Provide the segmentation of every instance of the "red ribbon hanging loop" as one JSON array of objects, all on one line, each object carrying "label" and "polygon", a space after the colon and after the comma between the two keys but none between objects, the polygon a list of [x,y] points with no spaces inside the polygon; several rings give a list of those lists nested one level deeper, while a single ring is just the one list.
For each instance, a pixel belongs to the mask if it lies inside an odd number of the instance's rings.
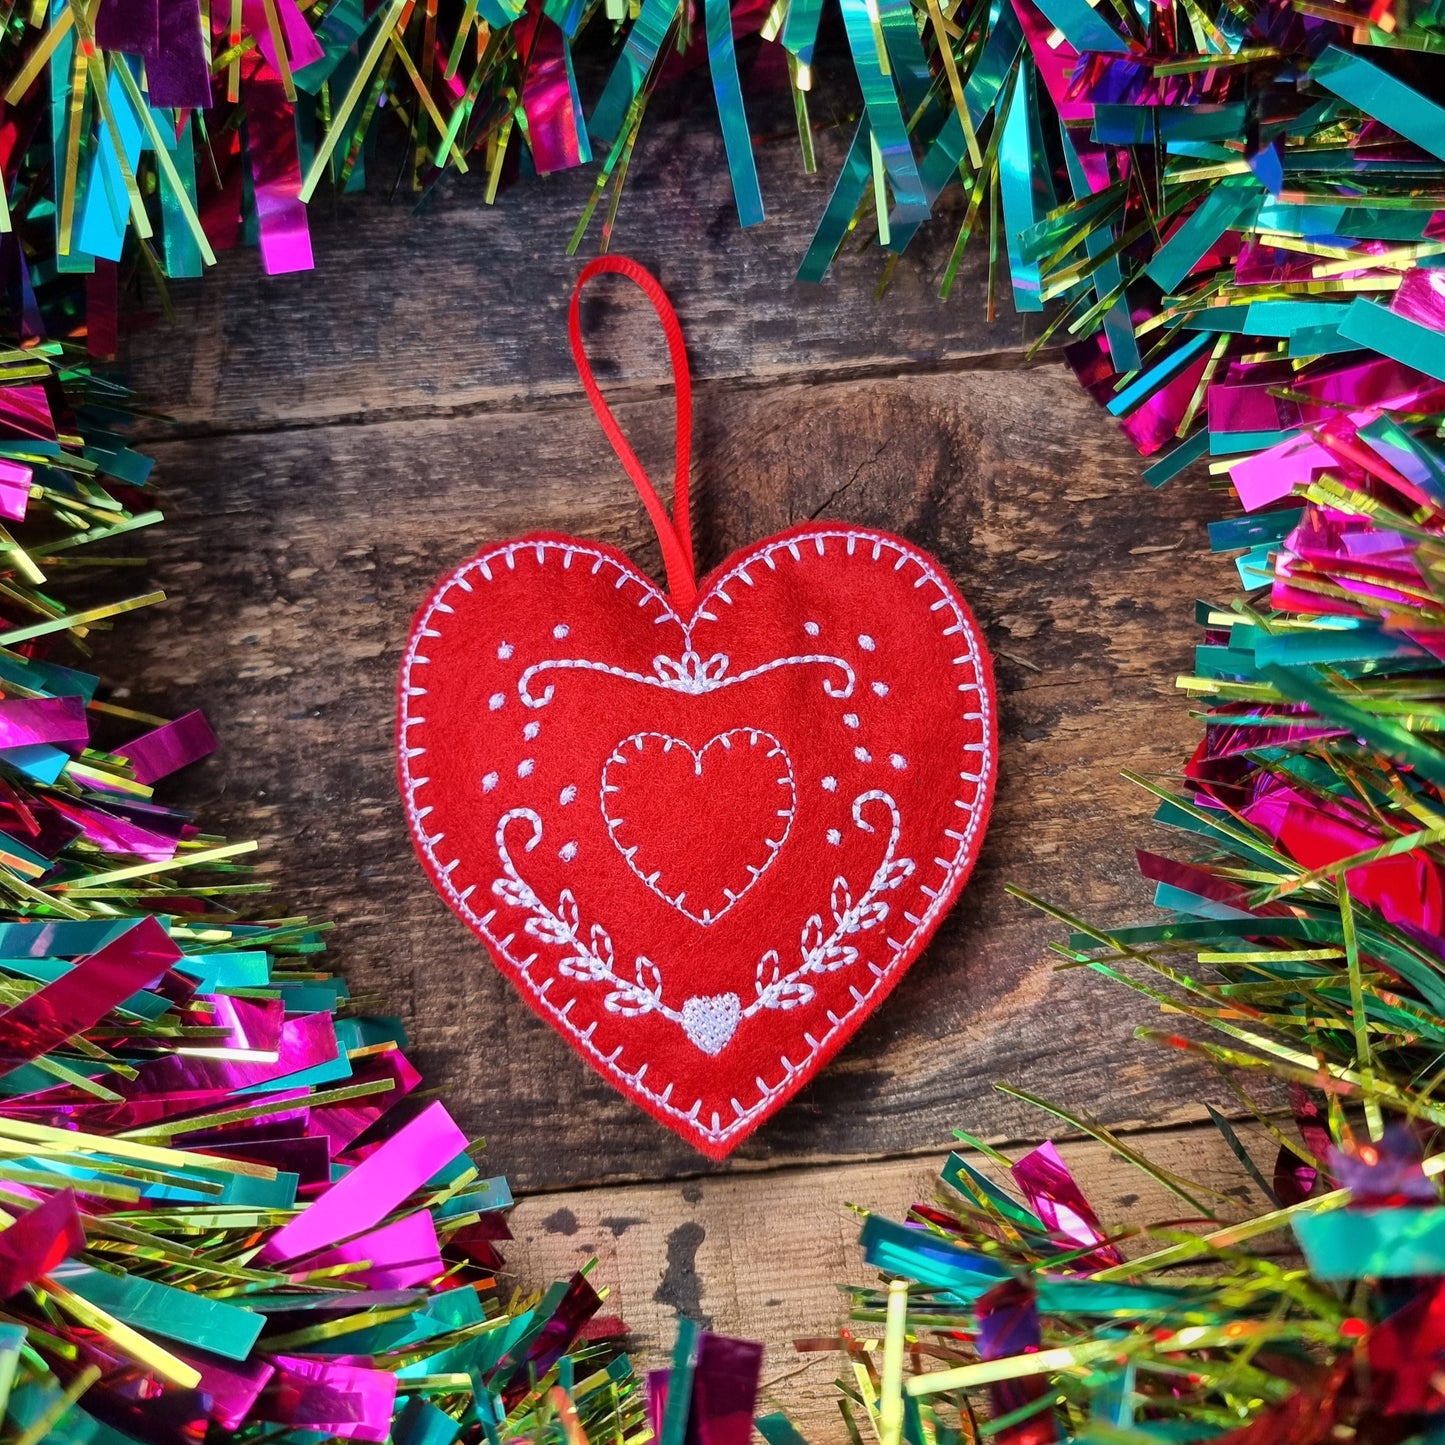
[{"label": "red ribbon hanging loop", "polygon": [[[570,305],[568,324],[573,355],[585,391],[604,431],[646,506],[659,538],[673,604],[684,614],[689,613],[697,597],[689,505],[689,482],[692,418],[690,374],[680,322],[659,282],[639,263],[623,256],[602,256],[588,263],[579,275]],[[672,512],[670,516],[601,393],[587,358],[581,332],[580,307],[582,291],[592,277],[606,273],[621,275],[639,286],[652,304],[662,324],[672,366],[676,400],[676,455]]]}]

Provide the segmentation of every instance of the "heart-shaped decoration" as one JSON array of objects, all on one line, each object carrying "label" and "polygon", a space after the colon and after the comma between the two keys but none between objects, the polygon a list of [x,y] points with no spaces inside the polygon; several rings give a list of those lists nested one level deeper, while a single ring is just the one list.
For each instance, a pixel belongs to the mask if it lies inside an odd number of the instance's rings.
[{"label": "heart-shaped decoration", "polygon": [[790,833],[797,798],[792,769],[785,747],[770,734],[749,727],[719,734],[698,750],[679,739],[653,732],[634,734],[621,742],[603,767],[601,808],[615,847],[642,882],[695,923],[707,927],[725,915],[769,868]]},{"label": "heart-shaped decoration", "polygon": [[685,1001],[681,1011],[681,1025],[690,1041],[709,1056],[716,1056],[726,1047],[735,1033],[742,1016],[741,1000],[733,992],[709,997],[695,996]]},{"label": "heart-shaped decoration", "polygon": [[[810,526],[779,535],[737,554],[705,582],[689,616],[616,550],[559,536],[536,536],[489,549],[443,580],[419,614],[402,676],[400,777],[415,843],[436,886],[535,1007],[617,1085],[708,1153],[720,1157],[792,1094],[843,1044],[913,962],[968,877],[982,838],[995,778],[995,709],[991,671],[974,618],[936,562],[901,539],[851,526]],[[638,782],[615,781],[642,762]]]},{"label": "heart-shaped decoration", "polygon": [[[720,1158],[798,1091],[854,1033],[917,957],[964,885],[981,846],[996,779],[996,710],[991,666],[976,621],[939,564],[901,538],[849,524],[804,525],[741,550],[697,586],[686,519],[686,447],[680,442],[674,527],[611,419],[579,354],[585,385],[657,524],[671,585],[665,593],[616,549],[546,533],[491,546],[440,581],[418,614],[404,657],[399,698],[399,776],[413,841],[434,884],[532,1006],[617,1087],[704,1152]],[[610,257],[589,266],[633,274],[669,320],[665,297],[636,263]],[[668,323],[685,422],[686,373],[674,317]]]}]

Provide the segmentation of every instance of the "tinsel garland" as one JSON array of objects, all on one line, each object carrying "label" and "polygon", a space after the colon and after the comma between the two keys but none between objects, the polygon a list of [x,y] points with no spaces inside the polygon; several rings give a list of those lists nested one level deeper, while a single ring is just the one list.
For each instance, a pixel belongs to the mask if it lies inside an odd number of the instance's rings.
[{"label": "tinsel garland", "polygon": [[[1191,1052],[1213,1072],[1220,1101],[1208,1114],[1240,1166],[1239,1183],[1270,1207],[1241,1219],[1226,1193],[1161,1168],[1098,1122],[1010,1088],[1144,1171],[1181,1200],[1182,1220],[1105,1228],[1052,1144],[1012,1161],[974,1138],[947,1163],[936,1199],[916,1205],[902,1225],[870,1217],[861,1243],[888,1283],[852,1291],[857,1334],[839,1339],[855,1370],[842,1401],[849,1422],[869,1418],[883,1441],[944,1439],[950,1430],[1032,1445],[1055,1440],[1288,1442],[1435,1439],[1445,1414],[1445,1099],[1445,753],[1440,748],[1445,608],[1445,457],[1439,433],[1445,386],[1378,361],[1364,375],[1386,378],[1393,406],[1370,405],[1354,376],[1343,407],[1320,404],[1343,372],[1303,367],[1287,384],[1310,429],[1231,463],[1236,492],[1249,502],[1260,479],[1292,502],[1213,526],[1215,548],[1235,552],[1247,594],[1199,613],[1206,634],[1182,687],[1198,702],[1205,732],[1178,788],[1138,779],[1159,800],[1156,821],[1189,835],[1188,857],[1138,853],[1164,921],[1101,929],[1029,899],[1071,927],[1062,967],[1091,967],[1160,1005],[1169,1025],[1138,1029],[1142,1041]],[[1272,1158],[1247,1148],[1238,1118],[1250,1118],[1272,1141]],[[793,1439],[785,1419],[767,1422],[771,1445]],[[1302,1251],[1306,1269],[1280,1257],[1281,1245]]]},{"label": "tinsel garland", "polygon": [[[1155,1169],[1200,1226],[1104,1231],[1058,1155],[955,1157],[944,1196],[899,1226],[869,1219],[864,1249],[889,1283],[856,1292],[847,1421],[890,1445],[1000,1436],[1010,1445],[1074,1436],[1107,1445],[1234,1436],[1256,1442],[1426,1437],[1445,1404],[1445,1218],[1434,1181],[1445,1168],[1445,751],[1440,745],[1445,649],[1445,74],[1445,8],[1403,0],[838,0],[863,100],[852,145],[799,275],[818,280],[849,236],[874,238],[892,261],[957,185],[965,198],[944,294],[970,242],[988,249],[990,312],[1005,286],[1055,343],[1165,484],[1196,462],[1232,485],[1247,513],[1214,529],[1216,547],[1238,552],[1243,598],[1200,609],[1206,637],[1187,687],[1206,728],[1180,786],[1158,787],[1160,819],[1190,836],[1186,858],[1140,854],[1164,921],[1111,930],[1069,920],[1068,965],[1100,968],[1169,1010],[1168,1046],[1192,1050],[1221,1080],[1216,1123],[1269,1212],[1228,1222],[1216,1197]],[[174,1344],[113,1280],[188,1281],[224,1309],[247,1297],[272,1374],[248,1399],[337,1411],[322,1428],[354,1436],[364,1398],[380,1423],[389,1382],[473,1430],[632,1431],[640,1416],[626,1380],[551,1359],[553,1332],[491,1350],[515,1325],[448,1316],[491,1257],[452,1265],[429,1302],[390,1305],[413,1255],[366,1260],[290,1255],[286,1231],[308,1215],[275,1204],[276,1168],[314,1208],[437,1109],[335,1096],[348,1083],[299,1073],[284,1030],[331,1028],[354,1076],[404,1082],[387,1026],[366,1025],[300,955],[315,939],[299,924],[250,936],[203,892],[175,888],[156,861],[232,865],[115,782],[142,785],[128,731],[96,750],[77,723],[159,725],[72,704],[53,664],[28,657],[37,624],[79,639],[104,613],[66,611],[39,591],[69,533],[103,536],[140,481],[93,384],[72,418],[58,377],[75,359],[36,343],[83,332],[94,355],[115,349],[117,265],[129,254],[155,277],[195,275],[216,250],[253,238],[271,272],[310,265],[305,203],[319,183],[359,186],[379,127],[401,124],[419,191],[456,166],[484,170],[490,200],[512,156],[539,172],[599,161],[578,241],[604,199],[613,213],[649,95],[670,66],[708,57],[741,221],[763,216],[745,120],[736,36],[783,47],[809,166],[808,101],[822,0],[421,0],[95,0],[10,11],[0,43],[3,272],[18,349],[2,358],[6,517],[27,503],[52,539],[23,551],[5,534],[3,666],[4,703],[48,702],[0,747],[5,871],[13,917],[116,929],[108,909],[172,920],[37,942],[49,973],[0,961],[18,1009],[95,961],[128,983],[148,947],[165,968],[58,1038],[38,1020],[12,1032],[41,1045],[8,1073],[72,1112],[8,1103],[0,1135],[18,1162],[0,1254],[17,1324],[13,1428],[38,1440],[80,1396],[96,1432],[126,1432],[129,1408],[188,1425],[255,1381],[241,1369],[189,1391],[196,1339]],[[227,1121],[137,1114],[149,1078],[200,1079],[265,1047],[291,1064],[267,1083],[279,1133],[242,1124],[251,1148],[222,1148]],[[371,1232],[428,1218],[441,1245],[495,1217],[459,1149]],[[587,23],[619,47],[611,75],[585,119],[571,48]],[[315,1316],[256,1304],[340,1290],[385,1295]],[[1275,1140],[1275,1161],[1251,1158],[1232,1119],[1255,1115]],[[1254,1248],[1293,1228],[1309,1272]],[[11,1121],[64,1125],[70,1136],[10,1136]],[[1151,1169],[1100,1124],[1055,1112]],[[223,965],[270,952],[263,972],[234,976]],[[283,1084],[310,1089],[294,1124]],[[774,1445],[793,1433],[776,1415],[762,1423]],[[188,1209],[201,1228],[160,1226]]]},{"label": "tinsel garland", "polygon": [[[1445,756],[1440,747],[1445,609],[1445,385],[1376,361],[1363,373],[1387,380],[1393,407],[1373,406],[1349,369],[1301,367],[1287,385],[1309,428],[1228,464],[1241,498],[1266,477],[1278,505],[1212,527],[1215,549],[1235,552],[1246,594],[1199,611],[1205,637],[1182,687],[1197,701],[1205,734],[1177,786],[1136,778],[1159,800],[1155,820],[1188,836],[1188,856],[1137,855],[1165,919],[1101,929],[1028,898],[1070,928],[1062,968],[1091,967],[1159,1005],[1168,1023],[1137,1030],[1141,1041],[1191,1052],[1212,1072],[1218,1103],[1207,1114],[1238,1164],[1241,1190],[1212,1187],[1151,1163],[1146,1146],[1017,1088],[1001,1086],[1096,1140],[1178,1197],[1181,1216],[1160,1224],[1103,1224],[1052,1143],[1012,1160],[970,1135],[945,1167],[937,1194],[898,1223],[872,1216],[862,1229],[863,1252],[886,1282],[852,1289],[852,1329],[833,1341],[852,1367],[840,1402],[853,1439],[869,1424],[882,1443],[992,1437],[1013,1445],[1079,1439],[1118,1445],[1227,1439],[1231,1445],[1317,1445],[1341,1439],[1435,1440],[1445,1417],[1445,1102]],[[770,1445],[796,1445],[797,1432],[779,1415],[761,1422]],[[1235,1200],[1245,1191],[1268,1207],[1241,1217]],[[1321,404],[1344,375],[1348,402]]]}]

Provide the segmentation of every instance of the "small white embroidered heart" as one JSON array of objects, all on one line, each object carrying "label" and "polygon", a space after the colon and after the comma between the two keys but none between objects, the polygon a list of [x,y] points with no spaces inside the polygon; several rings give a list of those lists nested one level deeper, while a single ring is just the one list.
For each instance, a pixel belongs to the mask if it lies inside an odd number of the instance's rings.
[{"label": "small white embroidered heart", "polygon": [[716,1056],[726,1047],[734,1035],[741,1019],[741,1005],[737,994],[730,992],[712,996],[694,996],[686,1000],[681,1010],[681,1021],[684,1032],[693,1044],[709,1056]]}]

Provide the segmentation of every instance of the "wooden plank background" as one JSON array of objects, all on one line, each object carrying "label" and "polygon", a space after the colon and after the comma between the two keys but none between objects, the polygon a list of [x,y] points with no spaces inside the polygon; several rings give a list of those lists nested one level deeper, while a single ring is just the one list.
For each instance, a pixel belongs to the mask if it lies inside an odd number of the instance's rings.
[{"label": "wooden plank background", "polygon": [[[766,1341],[764,1405],[786,1411],[814,1445],[847,1440],[833,1383],[841,1371],[837,1352],[796,1352],[792,1342],[831,1336],[846,1322],[848,1301],[840,1286],[872,1283],[858,1259],[859,1209],[899,1219],[913,1202],[932,1198],[940,1160],[933,1156],[777,1170],[760,1179],[746,1174],[555,1193],[525,1199],[513,1213],[509,1259],[528,1282],[598,1259],[592,1278],[611,1290],[604,1308],[618,1311],[632,1326],[634,1355],[642,1365],[662,1365],[673,1340],[678,1311],[703,1321],[714,1330]],[[1065,1146],[1071,1167],[1105,1220],[1177,1220],[1193,1212],[1151,1179],[1096,1144]],[[1193,1128],[1152,1132],[1132,1141],[1155,1163],[1226,1195],[1224,1217],[1234,1202],[1255,1211],[1269,1207],[1227,1153]],[[1261,1159],[1271,1146],[1261,1130],[1240,1129]],[[1142,1253],[1143,1241],[1128,1241],[1125,1253]]]},{"label": "wooden plank background", "polygon": [[[1009,881],[1104,922],[1142,916],[1149,905],[1131,850],[1149,837],[1147,797],[1118,779],[1124,765],[1167,775],[1191,749],[1197,731],[1172,681],[1190,662],[1193,600],[1230,591],[1229,567],[1208,555],[1204,526],[1217,507],[1199,484],[1148,494],[1136,457],[1059,362],[1027,362],[1031,326],[1010,311],[985,323],[983,262],[969,259],[947,304],[935,294],[954,229],[943,220],[876,299],[877,252],[850,252],[818,288],[791,280],[844,148],[838,131],[819,134],[820,175],[804,176],[791,138],[760,145],[762,183],[778,215],[755,232],[737,230],[709,93],[694,83],[648,124],[613,244],[660,275],[686,326],[697,385],[694,516],[702,570],[739,545],[809,516],[845,518],[899,532],[939,555],[978,613],[998,662],[1002,713],[1001,788],[975,879],[925,957],[831,1068],[722,1166],[710,1164],[612,1093],[512,992],[425,881],[408,842],[393,779],[394,676],[412,613],[433,580],[485,542],[538,527],[614,542],[660,573],[657,544],[576,383],[565,339],[565,309],[579,265],[563,249],[592,180],[579,174],[519,182],[488,209],[475,179],[446,184],[421,219],[383,197],[356,197],[314,210],[315,274],[266,279],[253,252],[224,257],[217,275],[173,289],[178,321],[134,336],[126,360],[134,383],[173,420],[146,425],[170,523],[144,539],[170,604],[126,633],[135,704],[162,711],[203,706],[224,745],[182,781],[182,799],[211,828],[263,840],[263,871],[287,908],[336,920],[336,959],[357,992],[374,992],[404,1018],[425,1074],[519,1192],[517,1280],[531,1284],[599,1253],[599,1277],[637,1329],[642,1364],[667,1348],[674,1309],[768,1342],[770,1379],[799,1368],[786,1340],[836,1328],[856,1223],[844,1202],[899,1210],[926,1192],[955,1126],[1015,1143],[1046,1137],[1050,1121],[991,1087],[1008,1079],[1125,1131],[1148,1128],[1168,1159],[1238,1184],[1211,1135],[1193,1128],[1210,1085],[1186,1064],[1131,1042],[1140,1004],[1095,974],[1057,971],[1047,945],[1059,930],[1003,894]],[[594,363],[640,453],[665,475],[672,415],[662,344],[648,308],[617,283],[584,307]],[[816,1442],[843,1438],[824,1363],[777,1388]],[[1090,1147],[1077,1151],[1105,1213],[1141,1215],[1161,1202]]]}]

